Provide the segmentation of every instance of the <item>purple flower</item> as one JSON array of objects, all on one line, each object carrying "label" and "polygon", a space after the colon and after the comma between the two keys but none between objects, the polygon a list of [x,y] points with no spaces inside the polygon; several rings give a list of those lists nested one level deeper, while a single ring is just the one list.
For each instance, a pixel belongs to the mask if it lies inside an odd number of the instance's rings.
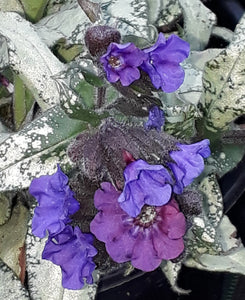
[{"label": "purple flower", "polygon": [[36,178],[32,180],[29,190],[30,194],[34,196],[38,202],[38,205],[35,209],[33,218],[32,223],[32,230],[33,234],[41,238],[45,237],[47,229],[50,234],[56,234],[63,230],[66,224],[70,222],[69,215],[74,214],[79,208],[79,204],[73,196],[73,192],[71,190],[68,185],[68,178],[61,170],[59,166],[58,167],[57,172],[52,175],[47,175]]},{"label": "purple flower", "polygon": [[101,189],[97,190],[94,197],[95,205],[99,212],[92,221],[90,225],[90,229],[97,239],[105,243],[106,249],[113,260],[119,263],[130,261],[134,267],[144,271],[151,271],[157,268],[163,259],[168,260],[178,257],[184,250],[183,236],[186,230],[185,217],[179,210],[177,203],[173,199],[166,204],[160,207],[148,206],[144,206],[139,216],[135,218],[128,216],[120,207],[117,200],[120,194],[110,183],[106,182],[101,184]]},{"label": "purple flower", "polygon": [[160,33],[157,41],[152,47],[143,50],[149,57],[142,63],[141,67],[150,77],[153,84],[157,89],[161,88],[164,92],[169,93],[173,92],[178,89],[183,82],[185,74],[183,69],[179,64],[189,56],[190,47],[188,43],[177,36],[176,35],[172,35],[166,40],[163,34]]},{"label": "purple flower", "polygon": [[124,171],[124,175],[125,183],[123,191],[118,199],[118,201],[122,209],[130,215],[130,216],[135,217],[140,213],[141,209],[145,204],[157,206],[160,206],[167,203],[170,199],[172,191],[170,183],[172,183],[172,179],[170,175],[166,169],[161,165],[151,165],[143,160],[138,160],[131,163],[126,167]]},{"label": "purple flower", "polygon": [[116,82],[120,79],[122,86],[128,86],[134,81],[140,78],[140,72],[138,68],[146,57],[146,55],[143,51],[139,49],[132,43],[123,44],[111,43],[108,48],[106,53],[102,57],[101,55],[100,61],[103,65],[104,69],[105,69],[108,81],[112,82],[112,83]]},{"label": "purple flower", "polygon": [[86,282],[90,284],[93,283],[92,273],[95,268],[95,265],[92,260],[93,256],[97,255],[97,250],[92,246],[93,238],[91,234],[84,234],[80,231],[79,227],[74,227],[74,232],[71,226],[67,225],[63,230],[63,231],[56,235],[50,235],[45,245],[44,250],[42,254],[42,258],[51,261],[55,264],[60,266],[62,271],[62,284],[64,288],[71,289],[75,290],[80,289],[84,286],[84,279],[86,279]]},{"label": "purple flower", "polygon": [[181,194],[184,188],[188,185],[197,177],[201,174],[204,169],[204,162],[203,158],[207,158],[210,154],[209,141],[210,140],[206,139],[194,144],[185,145],[178,143],[176,144],[181,151],[171,151],[170,154],[171,158],[177,163],[169,163],[168,165],[171,169],[175,177],[176,181],[173,190],[176,194]]},{"label": "purple flower", "polygon": [[161,128],[164,124],[164,114],[163,110],[162,110],[157,106],[152,106],[149,111],[149,115],[148,120],[144,125],[145,130],[150,131],[148,130],[155,129],[159,132],[161,131]]}]

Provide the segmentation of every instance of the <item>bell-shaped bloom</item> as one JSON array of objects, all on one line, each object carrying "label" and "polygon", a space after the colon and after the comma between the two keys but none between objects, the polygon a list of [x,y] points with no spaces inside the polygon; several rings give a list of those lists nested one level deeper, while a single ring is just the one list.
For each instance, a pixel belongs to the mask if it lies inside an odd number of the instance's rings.
[{"label": "bell-shaped bloom", "polygon": [[159,107],[155,105],[156,106],[151,107],[149,111],[149,114],[147,122],[144,125],[145,130],[150,131],[148,130],[155,129],[159,132],[161,131],[161,128],[164,124],[164,112]]},{"label": "bell-shaped bloom", "polygon": [[35,209],[34,214],[32,221],[32,231],[34,235],[41,238],[45,237],[47,231],[51,234],[56,234],[63,230],[66,224],[70,222],[69,216],[75,213],[79,208],[79,202],[73,197],[73,193],[68,185],[68,178],[61,170],[59,166],[58,167],[57,172],[52,175],[45,175],[38,178],[33,179],[30,186],[29,190],[30,194],[36,198],[38,205]]},{"label": "bell-shaped bloom", "polygon": [[169,173],[166,168],[161,165],[151,165],[143,160],[137,160],[127,165],[124,171],[124,175],[125,183],[123,191],[118,199],[118,201],[122,209],[130,216],[135,217],[139,214],[142,208],[146,204],[156,206],[160,206],[167,203],[170,200],[172,191],[171,183],[173,181]]},{"label": "bell-shaped bloom", "polygon": [[119,263],[130,261],[134,267],[144,271],[152,271],[158,267],[163,259],[168,260],[176,258],[183,252],[184,248],[183,236],[186,230],[186,224],[184,215],[180,211],[174,198],[165,205],[158,207],[145,205],[138,216],[134,218],[130,216],[124,211],[120,207],[117,200],[120,194],[109,182],[103,182],[100,189],[96,191],[94,198],[95,205],[99,212],[92,221],[90,225],[90,229],[97,239],[105,243],[106,249],[111,258],[115,261]]},{"label": "bell-shaped bloom", "polygon": [[60,266],[62,271],[62,285],[64,288],[71,289],[75,290],[80,289],[84,286],[84,279],[86,279],[86,282],[90,284],[93,283],[92,273],[95,268],[95,265],[92,260],[95,255],[97,254],[97,250],[92,245],[93,240],[93,236],[90,234],[84,234],[80,231],[79,227],[74,227],[74,232],[71,226],[67,225],[59,234],[55,235],[50,235],[46,243],[42,254],[42,258],[51,261],[55,264]]},{"label": "bell-shaped bloom", "polygon": [[101,55],[100,61],[103,65],[105,71],[109,82],[114,83],[119,80],[123,86],[128,86],[134,81],[140,78],[140,72],[138,68],[142,63],[147,56],[143,51],[139,49],[132,43],[123,44],[111,43],[108,48],[106,53],[102,57]]},{"label": "bell-shaped bloom", "polygon": [[172,35],[166,40],[163,34],[160,32],[157,42],[151,47],[143,50],[148,56],[141,66],[142,70],[146,72],[150,77],[153,84],[157,89],[161,88],[164,92],[169,93],[173,92],[179,88],[183,82],[185,74],[184,71],[180,65],[180,63],[188,57],[190,49],[190,47],[188,43],[177,36],[176,35]]},{"label": "bell-shaped bloom", "polygon": [[194,179],[200,175],[204,169],[204,158],[210,157],[210,150],[209,145],[210,143],[208,139],[206,139],[194,144],[186,144],[188,145],[177,143],[176,146],[181,150],[177,151],[171,151],[170,154],[171,158],[176,162],[167,164],[171,169],[175,177],[175,184],[172,190],[177,194],[182,194],[184,187],[185,187],[192,183]]}]

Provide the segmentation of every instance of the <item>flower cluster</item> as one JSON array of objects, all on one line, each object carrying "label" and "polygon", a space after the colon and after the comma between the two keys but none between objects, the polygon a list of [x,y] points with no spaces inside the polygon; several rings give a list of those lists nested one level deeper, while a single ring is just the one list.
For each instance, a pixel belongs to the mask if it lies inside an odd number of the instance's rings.
[{"label": "flower cluster", "polygon": [[142,160],[130,161],[124,171],[125,186],[122,192],[117,190],[109,182],[103,182],[100,189],[96,191],[94,198],[95,206],[99,211],[91,223],[90,228],[91,232],[101,241],[105,243],[107,252],[116,262],[120,263],[130,261],[133,266],[144,271],[152,271],[160,265],[162,259],[169,260],[177,257],[184,251],[184,246],[183,237],[185,233],[186,227],[185,217],[180,211],[177,203],[174,198],[174,193],[179,194],[183,192],[183,188],[191,183],[194,179],[200,175],[204,167],[203,158],[210,156],[209,141],[204,140],[195,144],[186,145],[178,143],[176,146],[181,150],[177,151],[171,151],[170,156],[176,163],[169,163],[169,167],[174,175],[174,180],[167,169],[160,165],[150,165]]},{"label": "flower cluster", "polygon": [[[186,230],[186,220],[184,215],[180,210],[175,195],[183,192],[184,188],[200,175],[204,167],[204,159],[210,155],[209,140],[204,140],[197,143],[188,145],[177,143],[174,150],[169,152],[169,157],[172,161],[163,165],[152,165],[141,159],[135,160],[131,154],[125,150],[123,154],[127,165],[124,171],[124,187],[118,191],[110,182],[102,182],[101,188],[96,191],[94,197],[94,204],[98,211],[90,225],[90,231],[95,235],[97,239],[105,243],[107,252],[113,260],[119,263],[130,261],[134,267],[144,271],[151,271],[157,268],[163,260],[168,260],[176,258],[184,251],[184,237]],[[39,205],[35,209],[32,226],[33,233],[42,238],[48,231],[49,235],[42,255],[42,259],[47,259],[60,266],[62,271],[62,286],[69,289],[79,289],[83,287],[85,278],[87,283],[93,283],[92,273],[95,268],[93,257],[98,253],[92,244],[93,238],[91,234],[83,234],[78,227],[74,228],[68,224],[70,220],[69,216],[79,210],[79,205],[68,185],[68,178],[59,168],[54,175],[42,176],[32,181],[29,192],[37,199]]]},{"label": "flower cluster", "polygon": [[95,267],[92,261],[92,257],[96,255],[97,251],[92,244],[92,236],[89,234],[83,234],[78,227],[73,228],[67,224],[71,221],[69,216],[75,213],[79,208],[79,204],[73,196],[73,193],[68,185],[68,178],[61,170],[59,165],[56,174],[42,176],[33,180],[29,189],[30,194],[34,196],[38,202],[38,206],[35,209],[32,224],[32,228],[33,234],[41,238],[45,237],[47,231],[49,235],[42,256],[43,259],[51,260],[55,264],[60,265],[62,272],[62,281],[63,287],[70,289],[80,289],[84,284],[84,277],[88,283],[92,283],[92,278],[91,274]]},{"label": "flower cluster", "polygon": [[164,92],[169,93],[173,92],[178,89],[184,80],[184,71],[180,65],[180,63],[186,59],[189,55],[190,47],[188,43],[175,35],[172,35],[166,40],[162,33],[160,33],[156,42],[152,47],[146,49],[140,50],[132,43],[123,44],[111,43],[108,48],[106,53],[100,59],[106,73],[108,81],[113,82],[113,83],[119,80],[123,86],[128,86],[134,81],[140,78],[140,72],[139,68],[148,74],[153,84],[157,89],[161,88]]}]

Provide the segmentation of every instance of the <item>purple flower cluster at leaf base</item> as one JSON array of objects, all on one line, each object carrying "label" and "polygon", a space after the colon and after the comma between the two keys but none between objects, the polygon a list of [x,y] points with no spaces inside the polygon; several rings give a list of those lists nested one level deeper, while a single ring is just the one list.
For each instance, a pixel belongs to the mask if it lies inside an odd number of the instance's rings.
[{"label": "purple flower cluster at leaf base", "polygon": [[184,188],[191,183],[197,177],[201,174],[204,169],[204,162],[203,158],[206,158],[210,156],[210,150],[209,145],[210,143],[208,139],[205,139],[197,143],[186,145],[178,143],[177,146],[180,150],[178,151],[171,151],[170,154],[171,158],[176,162],[167,164],[171,169],[174,175],[176,181],[173,190],[176,194],[181,194]]},{"label": "purple flower cluster at leaf base", "polygon": [[174,199],[170,200],[167,204],[159,207],[145,205],[140,214],[135,218],[131,217],[121,209],[117,201],[120,194],[110,183],[105,182],[101,184],[101,189],[96,191],[94,199],[95,205],[99,212],[92,221],[90,225],[90,230],[100,241],[104,242],[108,253],[114,261],[121,263],[130,261],[134,267],[144,271],[152,271],[158,267],[163,259],[167,260],[176,258],[183,252],[184,248],[183,236],[186,230],[186,224],[184,215],[180,212],[177,204]]},{"label": "purple flower cluster at leaf base", "polygon": [[151,47],[143,50],[148,56],[147,60],[145,60],[141,66],[142,70],[146,72],[150,77],[153,84],[157,89],[161,88],[164,92],[169,93],[173,92],[178,89],[183,82],[185,74],[183,69],[179,64],[189,56],[190,47],[188,43],[177,36],[176,35],[172,35],[166,40],[163,34],[160,32],[157,42]]},{"label": "purple flower cluster at leaf base", "polygon": [[148,130],[155,129],[159,132],[161,131],[161,128],[164,124],[164,114],[163,110],[162,110],[157,106],[152,106],[149,111],[149,115],[148,120],[144,125],[145,130],[150,131]]},{"label": "purple flower cluster at leaf base", "polygon": [[167,203],[171,197],[172,189],[171,184],[173,181],[168,171],[161,165],[151,165],[143,160],[138,160],[131,163],[126,167],[124,171],[124,175],[125,183],[123,191],[118,199],[118,201],[122,209],[130,215],[130,216],[135,217],[140,213],[142,207],[146,204],[156,206],[160,206]]},{"label": "purple flower cluster at leaf base", "polygon": [[119,80],[123,86],[128,86],[134,81],[140,78],[140,72],[138,68],[146,57],[146,55],[143,51],[139,49],[132,43],[123,44],[111,43],[108,48],[106,53],[100,58],[100,62],[102,63],[107,76],[108,81],[114,83]]},{"label": "purple flower cluster at leaf base", "polygon": [[86,279],[86,282],[90,284],[93,283],[92,273],[95,268],[95,265],[92,260],[93,256],[97,255],[97,251],[92,244],[93,238],[91,234],[83,234],[78,227],[73,228],[68,225],[61,232],[56,235],[50,235],[46,243],[44,250],[42,254],[42,258],[52,261],[55,264],[60,266],[62,271],[62,284],[64,288],[75,290],[80,289],[84,286],[84,279]]},{"label": "purple flower cluster at leaf base", "polygon": [[30,186],[29,190],[30,194],[34,196],[38,202],[38,206],[35,208],[34,215],[32,221],[32,231],[34,235],[41,238],[45,237],[47,231],[51,234],[56,234],[63,230],[66,224],[70,222],[69,216],[75,213],[79,208],[79,202],[73,197],[73,193],[68,185],[68,178],[61,170],[59,166],[58,167],[57,172],[52,175],[45,175],[38,178],[33,179]]}]

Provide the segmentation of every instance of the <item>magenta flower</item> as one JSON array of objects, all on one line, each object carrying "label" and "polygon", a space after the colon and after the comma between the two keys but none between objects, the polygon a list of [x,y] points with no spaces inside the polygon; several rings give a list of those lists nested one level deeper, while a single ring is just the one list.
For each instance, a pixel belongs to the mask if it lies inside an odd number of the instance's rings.
[{"label": "magenta flower", "polygon": [[47,175],[36,178],[32,180],[29,190],[30,194],[34,196],[38,202],[38,206],[35,208],[34,215],[32,221],[32,231],[34,235],[41,238],[45,237],[46,233],[46,229],[50,234],[56,234],[63,230],[65,226],[70,220],[69,216],[75,213],[79,208],[79,204],[77,200],[73,197],[73,193],[68,185],[68,178],[61,170],[59,166],[58,167],[57,172],[52,175]]},{"label": "magenta flower", "polygon": [[207,158],[210,154],[210,150],[209,145],[210,143],[208,139],[206,139],[194,144],[185,145],[178,143],[176,144],[180,151],[171,151],[170,154],[171,158],[177,163],[169,163],[168,165],[171,169],[175,177],[176,181],[173,190],[176,194],[181,194],[184,188],[191,183],[197,177],[201,174],[204,169],[204,162],[203,158]]},{"label": "magenta flower", "polygon": [[160,206],[167,203],[171,199],[172,188],[170,183],[172,183],[172,179],[170,175],[166,169],[161,165],[151,165],[143,160],[138,160],[131,163],[126,167],[124,171],[124,175],[125,183],[123,191],[118,199],[119,204],[124,211],[130,216],[135,217],[140,213],[142,207],[146,204],[156,206]]},{"label": "magenta flower", "polygon": [[178,89],[183,82],[185,74],[183,69],[179,64],[189,56],[190,47],[188,43],[177,36],[176,35],[172,35],[166,40],[163,34],[160,33],[157,41],[152,47],[142,50],[149,56],[143,63],[140,67],[149,75],[153,84],[157,89],[161,88],[164,92],[169,93],[173,92]]},{"label": "magenta flower", "polygon": [[164,124],[164,112],[159,107],[155,105],[156,106],[151,107],[149,111],[149,115],[148,120],[144,125],[145,130],[150,131],[148,130],[155,129],[159,132],[161,131],[161,128]]},{"label": "magenta flower", "polygon": [[92,273],[95,268],[95,264],[93,263],[92,258],[97,254],[97,250],[92,246],[93,238],[91,234],[84,234],[80,231],[79,227],[74,227],[74,232],[71,226],[67,225],[62,231],[56,235],[50,235],[46,243],[42,254],[42,258],[51,261],[55,264],[60,266],[62,271],[62,286],[65,288],[74,290],[81,289],[84,285],[84,279],[86,279],[86,282],[90,284],[93,283]]},{"label": "magenta flower", "polygon": [[111,43],[108,48],[106,53],[100,58],[100,62],[102,63],[107,76],[108,81],[114,83],[119,80],[123,86],[128,86],[134,81],[140,78],[140,72],[138,68],[146,57],[147,56],[143,51],[139,49],[132,43],[123,44]]},{"label": "magenta flower", "polygon": [[130,261],[134,267],[144,271],[152,271],[158,267],[163,259],[168,260],[176,258],[183,252],[184,248],[183,236],[186,230],[185,217],[179,210],[177,203],[173,199],[166,204],[160,207],[150,206],[144,206],[139,216],[135,218],[128,216],[120,207],[117,200],[120,194],[110,183],[105,182],[101,184],[101,189],[97,190],[94,197],[95,205],[99,212],[92,221],[90,225],[90,229],[97,239],[105,243],[106,249],[113,260],[119,263]]}]

